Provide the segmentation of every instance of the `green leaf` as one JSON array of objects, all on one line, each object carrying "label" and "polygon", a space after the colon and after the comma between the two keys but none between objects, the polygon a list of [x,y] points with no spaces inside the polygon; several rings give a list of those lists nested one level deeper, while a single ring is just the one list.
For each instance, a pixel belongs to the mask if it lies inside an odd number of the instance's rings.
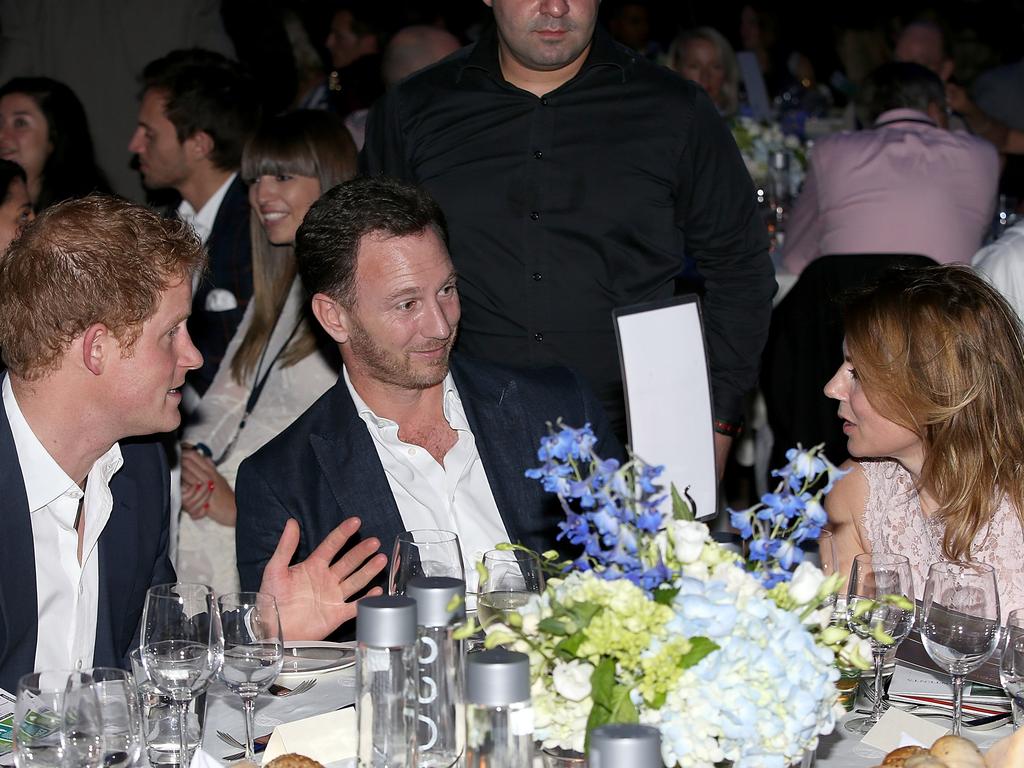
[{"label": "green leaf", "polygon": [[581,631],[573,634],[559,642],[555,647],[555,651],[562,658],[566,660],[570,660],[577,657],[577,653],[585,638],[584,633]]},{"label": "green leaf", "polygon": [[654,601],[658,604],[667,606],[671,606],[679,591],[679,588],[661,587],[654,592]]},{"label": "green leaf", "polygon": [[629,688],[624,685],[617,685],[613,697],[613,707],[610,718],[608,722],[615,723],[629,723],[634,724],[639,722],[638,713],[636,707],[631,698]]},{"label": "green leaf", "polygon": [[673,482],[670,487],[673,517],[677,520],[690,521],[694,520],[694,512],[691,506],[679,493]]},{"label": "green leaf", "polygon": [[661,708],[665,703],[667,699],[667,692],[661,691],[655,696],[654,701],[648,702],[648,706],[652,709],[657,710]]},{"label": "green leaf", "polygon": [[616,665],[614,660],[608,657],[603,657],[592,674],[591,679],[593,705],[586,725],[587,735],[584,749],[589,748],[589,734],[596,728],[608,723],[638,723],[638,712],[630,697],[628,687],[616,682],[615,675]]},{"label": "green leaf", "polygon": [[574,620],[578,628],[582,629],[587,627],[595,616],[602,610],[602,607],[592,603],[585,602],[574,604],[568,612]]},{"label": "green leaf", "polygon": [[689,639],[691,649],[686,653],[681,655],[677,663],[680,669],[686,669],[694,666],[698,663],[705,657],[720,647],[708,638],[698,636]]},{"label": "green leaf", "polygon": [[476,568],[480,585],[484,584],[488,580],[489,576],[489,572],[487,568],[483,565],[482,561],[476,563]]},{"label": "green leaf", "polygon": [[564,623],[554,618],[549,617],[540,621],[538,626],[541,632],[545,632],[549,634],[560,636],[567,636],[569,632]]}]

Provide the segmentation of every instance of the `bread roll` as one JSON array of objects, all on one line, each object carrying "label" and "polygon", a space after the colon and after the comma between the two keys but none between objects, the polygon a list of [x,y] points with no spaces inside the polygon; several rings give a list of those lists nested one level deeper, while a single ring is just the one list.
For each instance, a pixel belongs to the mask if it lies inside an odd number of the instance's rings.
[{"label": "bread roll", "polygon": [[324,768],[324,766],[319,762],[303,755],[295,753],[289,753],[279,756],[268,763],[266,768]]},{"label": "bread roll", "polygon": [[891,751],[884,758],[882,764],[882,768],[903,768],[907,759],[915,755],[927,753],[928,750],[919,746],[904,746]]},{"label": "bread roll", "polygon": [[926,750],[924,752],[908,757],[904,763],[902,768],[949,768],[945,762]]},{"label": "bread roll", "polygon": [[983,756],[973,741],[957,736],[948,735],[940,738],[932,746],[930,750],[932,754],[942,760],[950,768],[986,768]]}]

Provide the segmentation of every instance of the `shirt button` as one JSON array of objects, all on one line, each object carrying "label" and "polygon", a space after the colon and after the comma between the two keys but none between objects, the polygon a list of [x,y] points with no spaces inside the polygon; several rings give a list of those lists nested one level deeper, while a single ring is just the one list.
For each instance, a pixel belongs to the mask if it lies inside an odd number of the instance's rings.
[{"label": "shirt button", "polygon": [[542,342],[544,338],[544,334],[540,332],[534,334],[534,339],[538,342]]},{"label": "shirt button", "polygon": [[537,151],[534,151],[533,155],[535,159],[542,159],[543,155],[543,152],[539,150],[535,150]]},{"label": "shirt button", "polygon": [[535,211],[530,213],[530,218],[535,221],[539,219],[540,217],[540,213]]},{"label": "shirt button", "polygon": [[408,455],[411,456],[415,456],[416,454],[416,449],[412,447],[411,446],[408,450]]},{"label": "shirt button", "polygon": [[79,595],[85,594],[84,593],[84,584],[80,584],[78,589]]},{"label": "shirt button", "polygon": [[83,661],[82,659],[78,659],[76,663],[76,670],[80,671],[83,667]]},{"label": "shirt button", "polygon": [[548,105],[548,100],[546,97],[542,97],[540,100],[541,105],[546,106]]},{"label": "shirt button", "polygon": [[542,274],[538,272],[534,272],[531,277],[535,281],[541,281],[542,279]]}]

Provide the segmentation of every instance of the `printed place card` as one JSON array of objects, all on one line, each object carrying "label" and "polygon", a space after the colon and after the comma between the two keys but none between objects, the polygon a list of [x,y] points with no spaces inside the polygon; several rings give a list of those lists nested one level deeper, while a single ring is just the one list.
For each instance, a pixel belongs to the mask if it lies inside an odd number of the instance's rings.
[{"label": "printed place card", "polygon": [[880,720],[862,739],[863,743],[881,750],[886,753],[899,747],[916,745],[929,748],[936,740],[949,732],[948,728],[913,715],[895,707],[890,707]]}]

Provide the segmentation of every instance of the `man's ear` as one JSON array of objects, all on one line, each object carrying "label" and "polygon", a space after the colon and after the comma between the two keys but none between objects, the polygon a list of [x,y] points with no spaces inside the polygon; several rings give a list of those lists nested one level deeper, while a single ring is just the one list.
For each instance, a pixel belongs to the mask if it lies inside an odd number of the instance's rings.
[{"label": "man's ear", "polygon": [[346,343],[349,337],[350,321],[348,310],[336,300],[324,293],[316,293],[312,298],[311,305],[313,313],[327,334],[335,341],[340,344]]},{"label": "man's ear", "polygon": [[185,140],[184,146],[190,158],[194,160],[210,158],[215,147],[215,143],[212,137],[205,131],[199,130]]},{"label": "man's ear", "polygon": [[82,346],[81,350],[83,366],[91,373],[95,375],[101,375],[108,365],[116,352],[119,343],[111,334],[108,328],[102,323],[94,323],[88,327],[82,337]]}]

